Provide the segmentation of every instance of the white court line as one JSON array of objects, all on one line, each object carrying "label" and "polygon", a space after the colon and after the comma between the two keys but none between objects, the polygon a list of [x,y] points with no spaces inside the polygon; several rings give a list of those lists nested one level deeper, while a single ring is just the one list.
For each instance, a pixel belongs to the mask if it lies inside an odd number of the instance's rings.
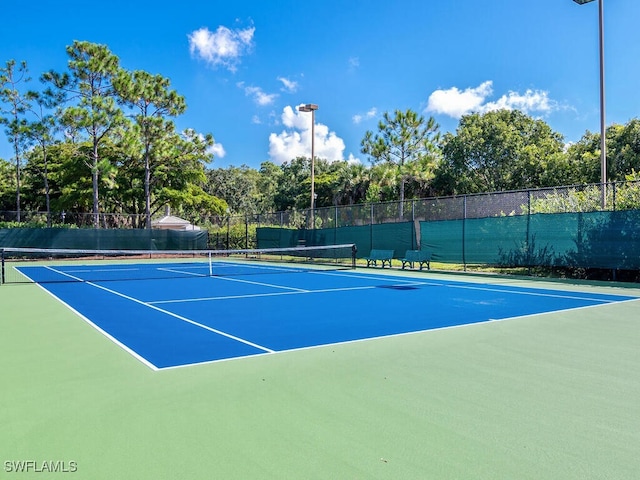
[{"label": "white court line", "polygon": [[[92,282],[84,282],[84,283],[108,292],[134,302],[173,317],[177,319],[191,324],[209,331],[261,350],[268,353],[274,353],[274,350],[268,348],[258,344],[251,342],[247,340],[213,328],[166,310],[160,308],[148,303],[94,283]],[[82,282],[83,280],[79,278],[57,270],[52,267],[46,267],[53,271]]]},{"label": "white court line", "polygon": [[[510,293],[522,295],[527,295],[545,297],[572,299],[588,301],[593,301],[605,303],[616,303],[620,301],[616,300],[608,300],[586,296],[571,295],[569,291],[567,294],[553,294],[536,291],[538,289],[531,287],[524,287],[514,286],[513,289],[520,289],[525,291],[511,290],[499,287],[488,287],[469,285],[457,285],[445,283],[428,282],[420,281],[398,280],[408,286],[414,285],[435,286],[463,289],[478,290],[492,292]],[[390,281],[395,280],[395,277],[378,277],[374,276],[368,277],[364,277],[358,274],[341,273],[331,272],[315,271],[310,273],[327,275],[342,276],[349,278],[371,278],[377,280],[383,280]],[[554,290],[559,292],[566,293],[561,290]],[[613,295],[620,295],[618,294],[610,294]]]},{"label": "white court line", "polygon": [[349,278],[366,279],[370,279],[384,281],[409,282],[416,282],[416,280],[404,280],[400,277],[388,276],[379,276],[354,272],[341,272],[321,270],[314,270],[312,271],[308,271],[308,273],[316,274],[320,274],[330,276],[337,276]]},{"label": "white court line", "polygon": [[214,276],[210,278],[213,278],[219,280],[229,281],[241,283],[245,283],[253,285],[265,286],[278,289],[289,290],[302,293],[306,293],[311,292],[308,290],[280,285],[261,282],[252,281],[229,277]]},{"label": "white court line", "polygon": [[[109,272],[138,271],[142,270],[139,268],[105,268],[101,269],[91,268],[86,267],[86,268],[73,267],[68,271],[71,273],[75,273],[98,272]],[[55,271],[58,273],[62,273],[63,272]],[[48,265],[44,267],[49,268]]]},{"label": "white court line", "polygon": [[66,272],[64,272],[53,267],[46,265],[45,264],[44,268],[52,271],[58,274],[68,277],[72,279],[80,282],[84,282],[84,280],[79,277],[77,277]]},{"label": "white court line", "polygon": [[162,268],[157,268],[157,270],[180,274],[183,275],[189,275],[199,277],[206,277],[209,275],[205,274],[192,272],[182,271],[184,270],[178,270],[170,268],[164,268],[160,267]]},{"label": "white court line", "polygon": [[180,303],[223,300],[236,299],[241,299],[261,297],[267,297],[291,295],[322,293],[344,291],[364,290],[378,288],[375,286],[362,286],[360,287],[348,287],[331,289],[311,290],[290,291],[284,292],[275,292],[256,294],[235,295],[211,297],[190,298],[186,299],[167,300],[151,301],[146,303],[155,305],[157,304]]},{"label": "white court line", "polygon": [[[354,287],[331,288],[315,290],[307,290],[269,284],[222,277],[215,277],[219,279],[242,282],[252,284],[292,290],[293,291],[255,294],[201,297],[182,299],[150,301],[149,304],[164,304],[241,299],[263,297],[269,297],[296,294],[329,293],[331,292],[365,290],[379,288],[379,285],[373,285]],[[518,291],[499,288],[480,287],[464,285],[454,285],[430,282],[401,280],[398,283],[397,279],[388,277],[370,277],[375,280],[396,281],[388,286],[390,287],[397,286],[401,287],[416,286],[432,286],[474,290],[478,290],[490,292],[566,299],[588,301],[604,304],[620,302],[618,300],[614,300],[572,295],[554,294],[532,291]],[[324,272],[309,272],[315,274],[319,274],[339,276],[345,276],[349,278],[363,278],[363,277],[344,274],[339,274]]]},{"label": "white court line", "polygon": [[214,262],[212,267],[221,269],[228,268],[235,268],[239,267],[243,268],[261,270],[268,270],[286,273],[302,273],[306,271],[305,269],[288,266],[278,267],[280,266],[271,266],[254,264],[234,262]]},{"label": "white court line", "polygon": [[[450,288],[469,289],[493,292],[510,293],[520,295],[526,295],[542,297],[546,297],[590,301],[602,303],[618,303],[620,300],[610,300],[592,297],[588,296],[584,297],[585,296],[554,294],[531,291],[517,291],[500,288],[478,287],[473,286],[451,285],[443,285]],[[525,288],[523,287],[514,287],[517,288]]]}]

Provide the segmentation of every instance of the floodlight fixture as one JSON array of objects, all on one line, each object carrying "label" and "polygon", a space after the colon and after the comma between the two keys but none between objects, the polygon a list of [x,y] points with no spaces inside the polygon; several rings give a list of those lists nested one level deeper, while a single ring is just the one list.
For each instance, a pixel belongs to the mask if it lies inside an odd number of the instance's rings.
[{"label": "floodlight fixture", "polygon": [[318,105],[314,104],[304,104],[306,105],[302,105],[299,107],[299,111],[306,112],[312,112],[318,109]]}]

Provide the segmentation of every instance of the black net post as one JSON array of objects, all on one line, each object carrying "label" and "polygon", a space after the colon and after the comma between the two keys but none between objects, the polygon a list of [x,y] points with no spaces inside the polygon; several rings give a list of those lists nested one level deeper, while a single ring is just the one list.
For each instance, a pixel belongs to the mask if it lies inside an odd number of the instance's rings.
[{"label": "black net post", "polygon": [[0,266],[1,264],[0,271],[0,284],[4,284],[5,282],[5,262],[4,249],[0,249]]},{"label": "black net post", "polygon": [[354,244],[352,246],[352,268],[355,269],[356,267],[357,248],[357,246],[358,245]]}]

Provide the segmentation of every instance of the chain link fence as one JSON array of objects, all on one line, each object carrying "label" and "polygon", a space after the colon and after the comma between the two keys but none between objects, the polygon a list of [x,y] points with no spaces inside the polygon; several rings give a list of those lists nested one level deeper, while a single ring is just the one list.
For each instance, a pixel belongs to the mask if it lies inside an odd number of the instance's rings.
[{"label": "chain link fence", "polygon": [[[256,248],[256,229],[260,227],[277,227],[291,229],[325,229],[406,222],[421,222],[517,216],[538,213],[573,213],[601,211],[640,210],[640,182],[608,183],[605,188],[598,184],[455,196],[407,200],[403,202],[387,202],[326,207],[312,210],[293,210],[271,213],[245,215],[201,216],[197,219],[187,218],[198,227],[209,232],[209,244],[211,248]],[[7,226],[49,226],[67,228],[95,228],[95,216],[91,213],[59,212],[21,212],[19,223],[17,212],[5,211],[0,213],[0,224]],[[117,213],[100,213],[98,219],[99,228],[116,229],[144,228],[146,221],[145,215]],[[156,215],[153,220],[159,219],[162,215]]]}]

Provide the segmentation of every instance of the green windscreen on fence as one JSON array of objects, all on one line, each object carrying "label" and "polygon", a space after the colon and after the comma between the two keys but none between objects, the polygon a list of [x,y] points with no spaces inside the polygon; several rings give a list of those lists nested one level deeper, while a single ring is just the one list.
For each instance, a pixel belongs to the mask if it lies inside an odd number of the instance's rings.
[{"label": "green windscreen on fence", "polygon": [[372,249],[385,249],[394,250],[394,258],[401,258],[407,250],[416,249],[416,234],[413,222],[400,222],[398,223],[391,223],[309,230],[303,229],[298,230],[274,227],[259,227],[256,232],[258,248],[273,248],[288,247],[303,244],[310,246],[316,246],[340,244],[355,244],[358,249],[357,257],[366,257]]},{"label": "green windscreen on fence", "polygon": [[527,216],[513,216],[511,217],[503,217],[472,219],[466,220],[464,227],[465,253],[466,263],[475,264],[509,264],[513,256],[519,266],[521,252],[526,251],[527,227]]},{"label": "green windscreen on fence", "polygon": [[[572,253],[577,247],[577,240],[580,234],[580,219],[589,214],[573,213],[563,213],[559,214],[538,214],[530,216],[530,222],[528,242],[529,248],[529,257],[516,265],[566,266],[588,266],[575,264],[570,261]],[[585,259],[586,263],[591,263],[589,259]]]},{"label": "green windscreen on fence", "polygon": [[566,254],[567,264],[600,268],[614,268],[631,270],[640,268],[640,211],[629,211],[614,212],[596,212],[585,214],[574,214],[577,233],[575,237],[575,243]]},{"label": "green windscreen on fence", "polygon": [[49,248],[70,249],[105,250],[187,250],[206,249],[208,236],[206,231],[184,231],[149,229],[142,230],[136,229],[76,229],[54,228],[13,228],[9,229],[0,229],[0,247]]},{"label": "green windscreen on fence", "polygon": [[447,263],[464,263],[463,229],[464,225],[462,221],[458,220],[447,220],[443,221],[420,222],[420,239],[421,249],[432,251],[432,261]]},{"label": "green windscreen on fence", "polygon": [[[394,258],[403,258],[407,250],[412,250],[417,248],[416,243],[415,227],[413,222],[403,222],[399,223],[392,223],[376,224],[372,225],[372,238],[371,249],[394,249]],[[361,256],[366,256],[369,252],[362,252]]]},{"label": "green windscreen on fence", "polygon": [[499,217],[475,219],[420,222],[421,247],[432,252],[432,260],[437,262],[461,264],[502,264],[510,262],[515,258],[519,259],[522,250],[526,251],[526,236],[527,221],[526,217]]},{"label": "green windscreen on fence", "polygon": [[434,261],[446,263],[498,265],[507,266],[554,266],[596,268],[640,269],[640,211],[608,212],[542,214],[458,220],[420,222],[420,235],[423,248],[432,251]]},{"label": "green windscreen on fence", "polygon": [[266,227],[257,229],[257,240],[259,248],[289,247],[304,244],[308,245],[357,244],[359,258],[367,256],[371,249],[394,249],[394,258],[401,258],[406,250],[421,248],[432,252],[432,261],[444,263],[489,265],[521,267],[544,266],[623,269],[640,269],[640,211],[634,211],[537,214],[420,222],[419,236],[417,237],[413,222],[388,223],[312,230]]}]

